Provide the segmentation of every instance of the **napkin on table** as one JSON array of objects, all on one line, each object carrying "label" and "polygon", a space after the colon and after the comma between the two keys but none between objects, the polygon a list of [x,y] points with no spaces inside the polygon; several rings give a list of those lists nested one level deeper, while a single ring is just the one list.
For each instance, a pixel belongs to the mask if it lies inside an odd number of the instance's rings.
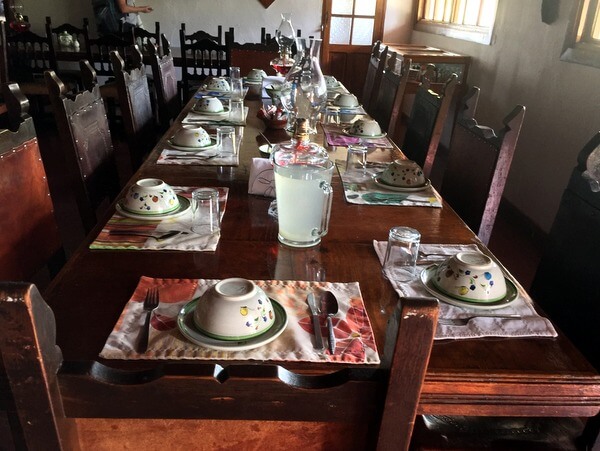
[{"label": "napkin on table", "polygon": [[442,208],[442,203],[441,198],[434,188],[430,186],[421,191],[411,192],[400,192],[388,190],[379,186],[375,183],[374,178],[378,173],[382,172],[385,168],[378,164],[372,167],[367,164],[364,176],[345,172],[345,162],[339,160],[335,162],[344,187],[344,195],[347,202],[355,204],[378,205],[411,206],[420,206]]},{"label": "napkin on table", "polygon": [[[149,250],[207,251],[215,251],[220,237],[219,233],[204,236],[196,234],[191,231],[191,216],[191,209],[181,216],[159,221],[144,221],[123,216],[116,212],[107,223],[99,234],[90,245],[90,249]],[[149,237],[112,234],[108,232],[112,230],[120,230],[157,236],[172,230],[178,230],[183,233],[160,241]],[[219,204],[222,218],[225,211],[228,193],[228,187],[219,187]],[[172,186],[176,193],[188,198],[197,187],[182,187]]]},{"label": "napkin on table", "polygon": [[[536,312],[531,299],[525,291],[517,282],[513,280],[518,291],[518,298],[512,303],[503,308],[491,311],[472,308],[464,308],[448,304],[440,300],[439,317],[454,318],[475,315],[479,313],[518,314],[522,316],[521,320],[484,317],[472,319],[466,326],[450,326],[438,324],[435,339],[460,339],[490,337],[556,337],[557,333],[552,324],[547,318],[542,317]],[[420,276],[421,271],[433,263],[437,263],[459,252],[466,251],[478,251],[477,245],[420,244],[417,266],[418,275],[413,282],[401,283],[395,280],[392,275],[390,282],[400,297],[435,297],[426,290],[421,281]],[[387,242],[383,241],[372,241],[381,264],[383,264]]]},{"label": "napkin on table", "polygon": [[248,189],[248,193],[270,197],[275,197],[274,173],[272,164],[269,159],[263,158],[253,158],[250,170]]},{"label": "napkin on table", "polygon": [[[255,282],[285,309],[289,322],[282,334],[272,342],[261,347],[244,351],[223,351],[206,348],[188,341],[180,332],[177,325],[178,313],[184,305],[201,295],[218,280],[198,279],[167,279],[142,277],[100,353],[101,357],[111,359],[191,359],[301,361],[361,364],[378,364],[380,360],[358,282],[344,283],[264,280]],[[336,296],[339,303],[339,312],[333,319],[336,341],[335,356],[327,350],[320,352],[313,349],[314,335],[306,298],[309,291],[317,293],[330,289]],[[160,303],[151,320],[148,351],[141,355],[134,351],[138,335],[144,322],[143,301],[148,288],[154,286],[159,288]],[[320,318],[321,333],[327,338],[327,328],[325,318]]]},{"label": "napkin on table", "polygon": [[370,148],[393,148],[393,146],[387,138],[388,137],[376,138],[362,138],[346,135],[340,126],[329,124],[322,124],[322,125],[328,144],[334,146],[346,146],[354,144],[360,144]]}]

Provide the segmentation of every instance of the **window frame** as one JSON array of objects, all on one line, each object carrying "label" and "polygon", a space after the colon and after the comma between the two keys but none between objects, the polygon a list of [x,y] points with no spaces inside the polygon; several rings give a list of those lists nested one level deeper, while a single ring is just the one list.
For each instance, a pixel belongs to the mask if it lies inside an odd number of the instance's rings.
[{"label": "window frame", "polygon": [[[494,26],[487,27],[472,25],[467,25],[449,22],[436,21],[424,19],[424,0],[418,0],[414,28],[417,31],[446,36],[447,37],[469,41],[485,45],[490,45],[492,40]],[[498,6],[498,1],[496,1],[494,16],[494,24]]]},{"label": "window frame", "polygon": [[[574,3],[570,21],[560,59],[566,62],[575,63],[597,68],[600,68],[600,40],[596,40],[591,37],[592,31],[592,21],[594,16],[600,9],[600,0],[591,0],[586,4],[586,0],[580,0]],[[584,16],[584,10],[587,6],[585,25],[581,23]],[[582,28],[581,36],[579,36],[580,32],[580,28]]]}]

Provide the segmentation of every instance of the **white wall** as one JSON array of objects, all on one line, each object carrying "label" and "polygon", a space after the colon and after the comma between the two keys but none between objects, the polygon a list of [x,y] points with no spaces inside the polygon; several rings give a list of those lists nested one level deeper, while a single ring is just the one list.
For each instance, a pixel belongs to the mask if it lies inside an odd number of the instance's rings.
[{"label": "white wall", "polygon": [[600,69],[560,61],[560,56],[574,0],[561,1],[558,21],[548,25],[541,21],[541,1],[500,0],[492,46],[486,46],[414,31],[411,42],[430,45],[472,56],[472,64],[469,75],[469,83],[481,87],[481,94],[476,117],[481,124],[501,128],[501,119],[518,103],[527,107],[524,123],[505,190],[506,198],[545,231],[549,231],[563,193],[581,147],[600,129]]},{"label": "white wall", "polygon": [[[223,25],[224,31],[231,27],[235,27],[235,41],[240,42],[260,42],[260,27],[264,27],[273,35],[281,20],[281,13],[292,13],[292,22],[295,28],[302,30],[302,35],[320,37],[320,28],[322,8],[322,0],[277,0],[266,10],[258,0],[135,0],[138,5],[148,4],[155,10],[151,13],[141,15],[146,28],[152,30],[155,21],[159,21],[163,31],[174,47],[178,45],[180,24],[185,21],[188,32],[203,30],[210,33],[216,33],[218,25]],[[21,0],[24,7],[24,13],[29,16],[33,31],[42,33],[46,16],[51,16],[53,24],[59,25],[65,22],[80,24],[83,17],[89,17],[91,28],[95,29],[91,0]]]}]

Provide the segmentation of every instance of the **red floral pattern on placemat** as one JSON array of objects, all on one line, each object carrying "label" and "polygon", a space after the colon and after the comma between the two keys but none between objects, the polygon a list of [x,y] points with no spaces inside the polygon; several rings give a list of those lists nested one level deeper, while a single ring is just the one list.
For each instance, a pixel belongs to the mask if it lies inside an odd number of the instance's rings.
[{"label": "red floral pattern on placemat", "polygon": [[[284,308],[288,319],[287,327],[277,339],[261,347],[244,351],[232,351],[212,350],[190,342],[180,333],[177,324],[177,317],[181,309],[189,302],[201,296],[204,292],[218,280],[196,279],[159,279],[142,277],[102,350],[101,357],[116,359],[206,359],[239,360],[307,361],[367,364],[376,364],[380,361],[371,326],[357,282],[345,283],[265,280],[256,282],[267,294]],[[334,293],[339,302],[339,313],[332,318],[337,343],[334,356],[328,351],[317,351],[313,349],[314,335],[306,297],[309,291],[317,293],[329,290]],[[142,305],[147,289],[152,286],[158,286],[161,301],[151,320],[150,338],[148,351],[140,356],[135,350],[135,344],[143,319]],[[325,318],[321,318],[322,333],[326,342],[327,330]]]}]

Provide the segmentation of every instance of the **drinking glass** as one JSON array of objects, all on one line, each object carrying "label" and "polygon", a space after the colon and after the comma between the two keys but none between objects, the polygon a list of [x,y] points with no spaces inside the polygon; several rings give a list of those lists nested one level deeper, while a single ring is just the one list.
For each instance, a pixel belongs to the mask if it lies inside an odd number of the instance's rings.
[{"label": "drinking glass", "polygon": [[416,276],[416,265],[421,235],[416,229],[402,226],[397,226],[390,229],[387,247],[382,271],[386,278],[400,282],[411,282]]},{"label": "drinking glass", "polygon": [[192,192],[191,204],[192,208],[192,231],[200,235],[210,235],[220,231],[220,221],[219,194],[217,189],[213,188],[198,188]]},{"label": "drinking glass", "polygon": [[230,78],[232,81],[235,80],[240,79],[241,77],[240,67],[234,66],[232,66],[229,68],[230,72]]},{"label": "drinking glass", "polygon": [[222,126],[217,128],[217,142],[221,147],[221,154],[237,154],[238,142],[237,136],[235,131],[235,127],[229,126]]},{"label": "drinking glass", "polygon": [[230,102],[230,109],[229,118],[231,122],[238,123],[242,123],[244,120],[244,101],[241,99],[236,99],[232,98]]},{"label": "drinking glass", "polygon": [[347,156],[345,169],[345,173],[348,175],[363,177],[366,176],[367,147],[360,145],[349,145],[347,149]]}]

